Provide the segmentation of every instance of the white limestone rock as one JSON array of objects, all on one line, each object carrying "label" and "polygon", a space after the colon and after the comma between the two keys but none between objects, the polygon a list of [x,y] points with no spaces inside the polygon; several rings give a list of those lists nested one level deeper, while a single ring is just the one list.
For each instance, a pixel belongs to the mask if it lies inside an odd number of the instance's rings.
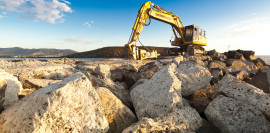
[{"label": "white limestone rock", "polygon": [[18,80],[18,78],[8,73],[4,72],[4,70],[1,70],[0,75],[0,105],[7,106],[14,104],[19,98],[18,99],[19,92],[23,89],[21,84]]},{"label": "white limestone rock", "polygon": [[0,68],[13,75],[24,76],[22,77],[33,78],[45,78],[45,77],[54,73],[58,73],[64,76],[65,77],[67,77],[79,71],[76,69],[75,68],[75,64],[61,64],[50,62],[42,62],[38,60],[32,60],[24,59],[26,60],[21,60],[14,62],[4,61],[0,61]]},{"label": "white limestone rock", "polygon": [[209,83],[212,78],[211,73],[205,68],[199,65],[198,65],[191,63],[182,63],[176,68],[174,72],[177,78],[181,81],[182,81],[181,89],[181,93],[183,96],[187,96],[192,94],[200,89],[204,89]]},{"label": "white limestone rock", "polygon": [[179,108],[183,106],[181,98],[181,81],[174,75],[174,71],[176,67],[175,63],[168,65],[160,70],[160,71],[154,74],[152,78],[144,82],[144,83],[133,88],[130,94],[138,118],[141,119],[144,117],[154,118],[162,114],[167,114],[175,108]]},{"label": "white limestone rock", "polygon": [[138,122],[132,125],[124,130],[123,133],[135,133],[142,132],[140,133],[160,132],[166,132],[185,133],[194,132],[201,127],[203,123],[202,119],[196,110],[188,106],[186,106],[182,109],[177,109],[173,112],[165,116],[163,116],[157,117],[153,119],[145,117],[143,118]]},{"label": "white limestone rock", "polygon": [[248,104],[252,105],[256,107],[262,112],[265,114],[268,119],[270,119],[270,95],[265,93],[261,90],[258,88],[236,78],[228,74],[219,82],[219,88],[217,91],[227,96],[238,100]]},{"label": "white limestone rock", "polygon": [[0,119],[0,131],[5,132],[44,132],[48,133],[57,132],[108,132],[109,126],[105,116],[100,107],[101,104],[98,95],[88,79],[81,73],[76,73],[60,82],[38,90],[24,98],[19,101],[8,108],[1,114]]},{"label": "white limestone rock", "polygon": [[270,124],[266,119],[262,113],[262,112],[258,110],[254,107],[236,100],[232,98],[225,97],[221,95],[220,95],[209,104],[205,111],[205,114],[209,121],[217,127],[219,128],[222,133],[237,133],[241,132],[243,133],[247,132],[252,133],[257,133],[259,132],[266,133],[270,131]]}]

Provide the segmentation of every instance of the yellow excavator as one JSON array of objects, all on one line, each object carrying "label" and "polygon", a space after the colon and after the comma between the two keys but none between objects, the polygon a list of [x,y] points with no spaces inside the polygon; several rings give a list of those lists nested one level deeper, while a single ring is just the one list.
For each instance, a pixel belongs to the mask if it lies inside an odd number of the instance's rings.
[{"label": "yellow excavator", "polygon": [[157,58],[158,54],[156,50],[149,50],[148,48],[144,49],[141,49],[136,46],[137,40],[141,43],[139,39],[139,37],[145,25],[146,26],[147,26],[151,23],[147,24],[146,25],[147,19],[148,21],[148,18],[150,23],[152,18],[153,19],[166,23],[172,26],[172,31],[173,29],[174,36],[171,41],[171,45],[174,46],[178,46],[181,48],[172,48],[168,51],[169,55],[191,55],[204,54],[205,50],[202,46],[207,46],[207,41],[206,34],[205,30],[200,29],[198,26],[194,25],[184,26],[181,20],[178,16],[167,11],[154,4],[151,1],[144,3],[140,9],[136,20],[132,30],[132,33],[130,37],[129,42],[124,46],[128,48],[128,51],[130,58],[137,60],[141,60],[149,58]]}]

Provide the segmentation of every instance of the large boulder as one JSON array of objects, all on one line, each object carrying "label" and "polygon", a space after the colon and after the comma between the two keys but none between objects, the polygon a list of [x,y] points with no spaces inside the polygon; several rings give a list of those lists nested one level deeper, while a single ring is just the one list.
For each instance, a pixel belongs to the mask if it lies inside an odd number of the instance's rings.
[{"label": "large boulder", "polygon": [[128,90],[130,91],[139,85],[143,84],[145,82],[149,80],[147,79],[140,79]]},{"label": "large boulder", "polygon": [[240,53],[236,51],[227,51],[229,52],[225,52],[224,54],[227,58],[228,59],[241,59],[245,60],[245,59],[242,53]]},{"label": "large boulder", "polygon": [[142,132],[140,133],[160,132],[167,132],[184,133],[193,132],[200,128],[203,125],[202,120],[200,116],[196,111],[196,110],[188,106],[186,106],[182,109],[178,109],[171,113],[165,116],[163,116],[157,117],[153,119],[144,117],[138,122],[132,125],[124,130],[123,133],[135,133]]},{"label": "large boulder", "polygon": [[246,66],[246,64],[243,60],[239,60],[238,58],[238,60],[234,59],[231,59],[227,60],[226,64],[227,62],[227,66],[230,66],[239,68],[239,69],[245,66]]},{"label": "large boulder", "polygon": [[265,67],[263,66],[267,66],[267,62],[266,64],[265,61],[260,58],[258,58],[252,61],[257,67],[257,68],[262,69]]},{"label": "large boulder", "polygon": [[95,69],[94,73],[103,77],[104,78],[110,78],[111,74],[110,71],[110,67],[108,65],[100,64],[95,68]]},{"label": "large boulder", "polygon": [[270,70],[268,67],[267,69],[259,70],[251,79],[246,81],[248,83],[255,86],[256,87],[263,90],[264,92],[269,94],[270,92]]},{"label": "large boulder", "polygon": [[254,58],[255,52],[253,51],[245,51],[238,49],[240,50],[236,50],[237,52],[242,54],[243,55],[245,59],[250,61],[255,60],[255,56]]},{"label": "large boulder", "polygon": [[177,78],[181,81],[182,81],[181,89],[181,93],[183,96],[187,96],[192,94],[200,89],[202,89],[206,87],[209,83],[212,78],[211,73],[205,68],[199,65],[198,65],[191,63],[181,63],[175,70],[175,72],[174,72]]},{"label": "large boulder", "polygon": [[237,78],[241,80],[242,80],[250,76],[251,75],[247,72],[248,71],[242,70],[235,75],[236,77]]},{"label": "large boulder", "polygon": [[76,73],[60,82],[38,90],[12,105],[3,112],[0,117],[0,131],[5,132],[107,132],[109,128],[109,125],[104,114],[100,108],[101,104],[98,95],[88,79],[81,73]]},{"label": "large boulder", "polygon": [[222,69],[226,67],[226,63],[219,61],[215,61],[217,60],[213,61],[208,65],[208,68],[217,68]]},{"label": "large boulder", "polygon": [[256,65],[253,63],[248,61],[242,60],[235,60],[231,59],[227,61],[227,66],[237,67],[238,68],[242,70],[249,71],[251,71],[257,69]]},{"label": "large boulder", "polygon": [[222,53],[216,52],[215,48],[214,50],[207,51],[207,55],[209,56],[214,60],[221,60],[222,59],[221,54]]},{"label": "large boulder", "polygon": [[138,118],[141,119],[144,117],[154,118],[162,114],[167,114],[173,109],[176,107],[182,107],[181,94],[181,82],[174,74],[174,73],[176,66],[175,64],[170,64],[163,68],[158,72],[154,74],[152,78],[142,84],[137,86],[133,89],[130,91],[132,101]]},{"label": "large boulder", "polygon": [[4,69],[7,72],[13,75],[19,76],[21,81],[21,77],[28,79],[28,78],[45,79],[43,78],[54,79],[62,79],[71,75],[78,71],[79,70],[75,69],[75,65],[71,64],[61,64],[50,62],[42,62],[38,60],[32,60],[24,59],[26,60],[21,60],[10,62],[0,62],[0,68]]},{"label": "large boulder", "polygon": [[108,132],[113,133],[119,133],[132,124],[138,121],[137,118],[133,112],[127,107],[108,89],[103,87],[100,87],[96,89],[96,91],[98,94],[101,102],[101,106],[104,113],[109,124],[110,128]]},{"label": "large boulder", "polygon": [[8,73],[7,73],[0,69],[1,70],[0,73],[0,106],[8,106],[14,104],[17,100],[18,102],[19,96],[18,98],[19,93],[23,88],[21,84],[18,80],[18,78]]},{"label": "large boulder", "polygon": [[205,110],[205,114],[208,120],[220,129],[221,132],[224,133],[252,132],[256,133],[259,132],[266,133],[270,131],[270,124],[264,116],[263,113],[258,110],[254,107],[244,103],[238,101],[232,98],[225,97],[221,95],[212,101]]},{"label": "large boulder", "polygon": [[261,90],[256,87],[244,82],[237,78],[230,75],[226,75],[220,82],[218,92],[227,96],[238,100],[248,104],[252,105],[256,107],[262,112],[266,115],[267,118],[270,118],[270,95],[269,95],[265,93]]},{"label": "large boulder", "polygon": [[[202,58],[203,57],[195,56],[190,56],[186,58],[185,58],[183,63],[190,64],[200,65],[204,67],[204,65],[205,67],[207,62],[207,66],[208,65],[207,61],[204,62]],[[180,64],[181,66],[181,63]]]}]

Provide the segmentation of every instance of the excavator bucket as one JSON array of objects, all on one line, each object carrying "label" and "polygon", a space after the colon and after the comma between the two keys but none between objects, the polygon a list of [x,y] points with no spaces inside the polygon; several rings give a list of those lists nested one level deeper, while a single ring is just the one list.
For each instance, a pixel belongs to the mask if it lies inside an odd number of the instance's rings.
[{"label": "excavator bucket", "polygon": [[140,60],[142,60],[150,58],[157,58],[158,56],[158,54],[156,50],[151,51],[149,52],[143,49],[140,49],[139,53],[140,57],[139,56]]}]

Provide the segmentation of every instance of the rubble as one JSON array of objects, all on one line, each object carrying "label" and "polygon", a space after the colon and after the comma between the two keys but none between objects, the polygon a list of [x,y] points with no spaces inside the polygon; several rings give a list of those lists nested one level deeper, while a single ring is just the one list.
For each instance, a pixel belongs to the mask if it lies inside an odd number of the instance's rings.
[{"label": "rubble", "polygon": [[196,132],[200,133],[223,132],[269,132],[270,108],[270,70],[269,65],[259,58],[255,59],[253,51],[245,51],[239,50],[222,53],[213,50],[202,56],[192,56],[186,57],[180,56],[164,57],[160,59],[139,60],[115,59],[107,59],[95,61],[79,61],[70,59],[56,60],[36,60],[30,59],[10,61],[0,60],[0,131],[5,132],[106,132],[112,133],[125,132],[143,133],[154,132]]}]

